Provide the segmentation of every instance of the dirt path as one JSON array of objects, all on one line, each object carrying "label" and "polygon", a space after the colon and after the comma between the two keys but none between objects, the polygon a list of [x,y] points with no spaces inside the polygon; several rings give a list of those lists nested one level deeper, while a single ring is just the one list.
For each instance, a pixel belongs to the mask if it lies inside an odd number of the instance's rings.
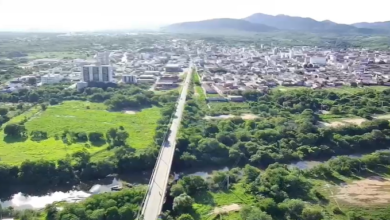
[{"label": "dirt path", "polygon": [[[234,115],[233,115],[229,114],[231,115],[227,115],[211,116],[206,116],[203,118],[207,120],[216,119],[228,119],[236,117],[239,117]],[[240,116],[242,119],[247,120],[253,120],[258,118],[258,116],[253,114],[244,114]]]}]

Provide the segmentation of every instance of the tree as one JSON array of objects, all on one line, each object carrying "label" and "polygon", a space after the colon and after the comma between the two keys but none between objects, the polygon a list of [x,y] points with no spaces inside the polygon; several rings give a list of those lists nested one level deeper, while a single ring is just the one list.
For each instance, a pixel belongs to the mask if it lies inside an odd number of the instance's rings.
[{"label": "tree", "polygon": [[46,213],[46,218],[44,219],[49,220],[57,220],[58,218],[58,212],[56,207],[54,207],[56,206],[52,204],[45,206],[45,210],[47,214]]},{"label": "tree", "polygon": [[104,220],[105,216],[105,210],[103,209],[96,209],[98,210],[94,210],[88,217],[92,220]]},{"label": "tree", "polygon": [[38,102],[39,98],[39,95],[35,92],[33,92],[29,94],[28,97],[29,102]]},{"label": "tree", "polygon": [[185,194],[181,194],[181,195],[174,198],[173,205],[173,210],[179,213],[183,213],[188,212],[192,207],[192,203],[193,205],[194,201],[189,195]]},{"label": "tree", "polygon": [[37,83],[37,79],[34,77],[29,77],[27,81],[27,83],[31,85],[35,85]]},{"label": "tree", "polygon": [[98,142],[102,140],[103,136],[103,134],[99,132],[90,132],[88,135],[89,141],[94,142]]},{"label": "tree", "polygon": [[47,109],[47,105],[42,103],[41,106],[42,111],[45,111]]},{"label": "tree", "polygon": [[8,109],[6,108],[0,108],[0,115],[3,116],[7,115],[8,111]]},{"label": "tree", "polygon": [[244,206],[241,210],[241,216],[242,220],[272,220],[272,217],[268,215],[264,212],[263,212],[259,209],[254,207]]},{"label": "tree", "polygon": [[279,209],[285,211],[286,215],[291,217],[292,218],[297,219],[301,219],[301,217],[300,217],[305,206],[304,202],[302,200],[294,199],[290,199],[292,200],[287,200],[282,203],[279,204]]},{"label": "tree", "polygon": [[111,139],[115,140],[117,136],[118,129],[114,128],[110,128],[107,132],[106,134],[107,138],[113,138]]},{"label": "tree", "polygon": [[127,220],[132,219],[134,218],[134,214],[135,214],[131,208],[131,207],[127,205],[122,207],[119,210],[120,219],[123,220]]},{"label": "tree", "polygon": [[49,104],[52,105],[57,105],[59,102],[57,99],[53,98],[52,97],[49,101]]},{"label": "tree", "polygon": [[185,152],[179,157],[181,158],[179,159],[183,161],[185,165],[190,166],[196,163],[197,159],[195,155],[191,155],[189,152]]},{"label": "tree", "polygon": [[302,214],[302,219],[307,220],[320,220],[324,219],[324,217],[321,210],[317,208],[312,208],[306,207],[308,208],[303,209]]},{"label": "tree", "polygon": [[189,195],[193,195],[197,192],[207,189],[207,184],[203,178],[198,176],[184,176],[180,181],[179,179],[178,184],[181,184],[184,188],[187,194]]},{"label": "tree", "polygon": [[125,144],[126,140],[129,136],[129,133],[125,131],[121,130],[117,132],[117,139],[121,144]]},{"label": "tree", "polygon": [[119,211],[117,207],[115,206],[113,207],[111,207],[106,210],[105,219],[106,220],[116,220],[120,219]]},{"label": "tree", "polygon": [[60,220],[80,220],[80,218],[73,214],[69,213],[66,214],[61,216]]},{"label": "tree", "polygon": [[176,197],[184,193],[185,193],[185,191],[184,187],[180,184],[176,184],[172,186],[171,189],[170,194],[172,197]]},{"label": "tree", "polygon": [[7,124],[4,129],[4,133],[8,136],[18,137],[19,136],[24,136],[25,134],[26,129],[25,128],[23,125],[13,124]]},{"label": "tree", "polygon": [[244,169],[244,176],[246,177],[246,181],[247,183],[254,182],[260,175],[260,170],[259,170],[255,167],[248,165],[246,165]]},{"label": "tree", "polygon": [[176,219],[178,220],[194,220],[194,219],[191,215],[187,214],[182,214],[183,215],[179,216],[179,218]]}]

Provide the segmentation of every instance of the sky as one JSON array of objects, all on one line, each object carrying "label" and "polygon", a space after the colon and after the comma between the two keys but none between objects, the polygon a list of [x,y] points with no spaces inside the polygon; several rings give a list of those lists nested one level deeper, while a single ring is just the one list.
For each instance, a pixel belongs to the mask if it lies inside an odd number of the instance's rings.
[{"label": "sky", "polygon": [[21,30],[25,31],[40,30],[82,31],[105,30],[111,29],[152,28],[178,22],[195,21],[216,18],[243,18],[255,13],[262,13],[274,15],[281,14],[304,17],[310,17],[317,20],[330,20],[335,22],[348,24],[360,22],[390,21],[390,0],[373,0],[369,1],[361,0],[263,0],[197,0],[193,1],[183,0],[0,0],[0,30]]}]

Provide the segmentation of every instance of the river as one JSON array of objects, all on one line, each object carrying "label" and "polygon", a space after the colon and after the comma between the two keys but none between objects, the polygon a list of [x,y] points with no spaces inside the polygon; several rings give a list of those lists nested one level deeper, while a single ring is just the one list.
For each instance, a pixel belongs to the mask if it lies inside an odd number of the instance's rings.
[{"label": "river", "polygon": [[[0,203],[3,208],[12,207],[19,210],[26,209],[42,209],[47,205],[56,202],[64,201],[67,202],[79,202],[93,195],[112,191],[112,186],[123,187],[123,182],[133,184],[131,185],[144,184],[148,184],[151,173],[144,172],[146,173],[120,176],[113,175],[101,180],[88,183],[84,183],[79,185],[73,189],[68,191],[56,191],[43,195],[25,195],[20,192],[13,195],[10,200],[2,201],[0,199]],[[195,176],[199,176],[205,179],[211,177],[214,171],[228,171],[230,167],[222,166],[217,167],[213,167],[198,169],[200,168],[194,168],[181,171],[177,169],[174,173],[176,180],[185,175]],[[302,170],[310,169],[317,165],[324,163],[326,161],[315,161],[309,160],[307,161],[301,161],[288,164],[289,167],[295,167]],[[353,158],[360,158],[366,154],[352,154],[350,155],[345,155]],[[384,150],[378,150],[374,152],[390,152],[389,148]]]},{"label": "river", "polygon": [[120,176],[113,175],[101,180],[88,183],[82,183],[72,189],[68,191],[55,191],[55,189],[51,192],[44,195],[26,195],[21,192],[15,194],[11,196],[10,200],[1,201],[0,199],[0,203],[3,208],[12,207],[17,210],[32,209],[42,209],[47,205],[56,202],[60,202],[62,201],[71,203],[81,201],[93,195],[113,191],[112,187],[122,188],[123,185],[132,184],[130,185],[147,184],[150,177],[150,173],[146,173],[140,174],[136,174]]}]

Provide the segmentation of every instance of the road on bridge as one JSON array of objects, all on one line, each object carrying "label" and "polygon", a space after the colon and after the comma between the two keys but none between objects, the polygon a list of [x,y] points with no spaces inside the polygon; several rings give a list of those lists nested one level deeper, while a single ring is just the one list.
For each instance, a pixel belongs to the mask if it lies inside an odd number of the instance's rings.
[{"label": "road on bridge", "polygon": [[173,118],[168,137],[164,142],[158,158],[157,159],[155,168],[151,178],[150,184],[148,190],[145,201],[142,208],[141,216],[143,216],[143,220],[156,220],[161,212],[165,197],[166,189],[171,169],[172,162],[175,150],[176,144],[176,139],[177,135],[181,122],[182,117],[184,110],[186,98],[192,75],[192,63],[190,69],[186,77],[178,102],[175,114]]}]

